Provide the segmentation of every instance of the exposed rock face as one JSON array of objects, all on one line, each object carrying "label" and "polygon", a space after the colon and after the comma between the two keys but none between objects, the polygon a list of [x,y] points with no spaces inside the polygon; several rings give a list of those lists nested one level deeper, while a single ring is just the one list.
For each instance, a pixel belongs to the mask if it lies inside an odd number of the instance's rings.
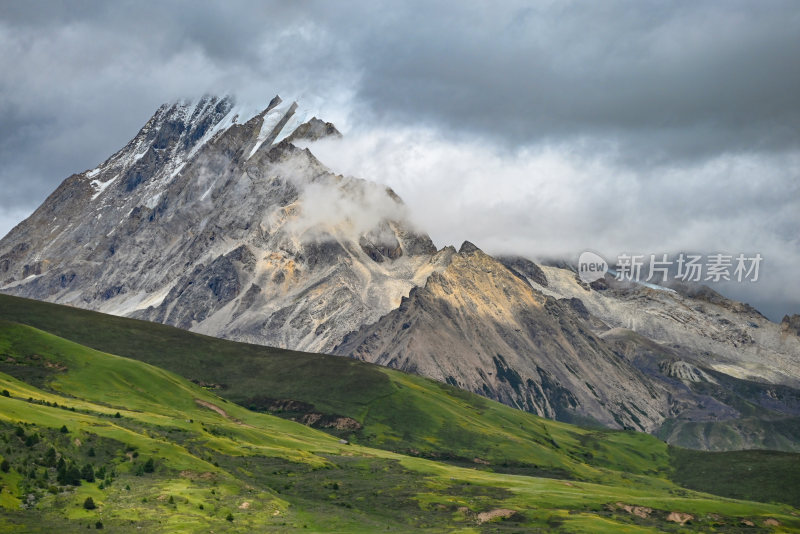
[{"label": "exposed rock face", "polygon": [[717,384],[716,380],[703,370],[688,362],[681,360],[672,361],[664,360],[660,364],[660,370],[665,376],[673,377],[685,382],[705,382]]},{"label": "exposed rock face", "polygon": [[303,140],[315,141],[325,137],[341,137],[341,134],[332,123],[323,121],[314,117],[309,121],[298,126],[286,140],[292,142]]},{"label": "exposed rock face", "polygon": [[501,256],[496,259],[499,261],[522,279],[532,282],[540,286],[547,287],[548,283],[547,279],[543,271],[538,265],[531,261],[521,257],[505,256]]},{"label": "exposed rock face", "polygon": [[[33,215],[0,241],[0,273],[3,292],[162,322],[208,334],[302,350],[329,351],[345,333],[388,312],[435,268],[430,262],[435,247],[426,235],[418,233],[404,219],[404,208],[397,195],[375,184],[332,174],[307,151],[296,148],[283,137],[310,138],[338,134],[332,126],[315,119],[288,132],[298,105],[275,98],[263,112],[242,119],[232,100],[209,97],[189,105],[162,106],[127,146],[96,169],[69,177]],[[317,212],[327,209],[332,213],[321,218]]]},{"label": "exposed rock face", "polygon": [[791,316],[785,315],[781,323],[781,332],[788,334],[792,334],[796,336],[800,336],[800,315],[796,314]]},{"label": "exposed rock face", "polygon": [[597,331],[619,328],[628,329],[663,346],[681,351],[705,366],[741,379],[782,384],[800,388],[800,337],[781,335],[781,326],[771,322],[750,306],[727,299],[708,288],[679,286],[674,289],[654,289],[639,285],[618,283],[608,274],[604,280],[604,289],[598,290],[581,283],[572,270],[566,268],[542,266],[550,284],[541,291],[557,298],[579,298],[592,316],[600,320],[606,326],[597,326]]},{"label": "exposed rock face", "polygon": [[398,308],[371,325],[347,336],[334,352],[428,376],[500,400],[507,404],[548,417],[569,420],[578,417],[591,418],[609,425],[652,430],[664,419],[667,397],[665,391],[652,386],[644,376],[613,353],[571,306],[544,295],[499,262],[467,242],[458,253],[446,248],[437,255],[448,267],[431,275],[423,287],[414,289]]}]

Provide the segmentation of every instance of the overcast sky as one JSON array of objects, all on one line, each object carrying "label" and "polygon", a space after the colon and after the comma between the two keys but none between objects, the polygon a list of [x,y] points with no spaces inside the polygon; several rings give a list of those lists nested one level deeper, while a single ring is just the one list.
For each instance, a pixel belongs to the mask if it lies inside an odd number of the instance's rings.
[{"label": "overcast sky", "polygon": [[800,109],[800,3],[795,1],[577,2],[413,2],[191,2],[0,2],[0,236],[31,213],[66,176],[96,166],[131,138],[161,103],[211,92],[233,92],[241,102],[266,104],[276,94],[316,110],[346,133],[343,141],[320,143],[310,149],[333,170],[389,184],[405,199],[416,220],[441,246],[469,239],[490,252],[514,252],[533,257],[577,254],[589,248],[612,258],[621,253],[668,253],[686,250],[764,255],[760,283],[726,288],[727,293],[753,304],[774,319],[800,311]]}]

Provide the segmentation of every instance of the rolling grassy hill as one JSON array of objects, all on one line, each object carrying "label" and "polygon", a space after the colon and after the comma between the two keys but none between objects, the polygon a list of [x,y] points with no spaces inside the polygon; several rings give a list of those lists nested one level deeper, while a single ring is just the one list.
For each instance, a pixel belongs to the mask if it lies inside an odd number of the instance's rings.
[{"label": "rolling grassy hill", "polygon": [[[218,340],[167,327],[0,295],[0,389],[9,393],[0,397],[0,454],[8,463],[8,472],[0,472],[0,504],[4,509],[1,531],[83,530],[101,521],[106,528],[173,532],[206,529],[240,531],[453,531],[528,531],[561,529],[571,532],[680,530],[672,512],[693,516],[685,527],[702,531],[736,529],[744,520],[762,528],[776,521],[782,531],[800,529],[798,511],[784,504],[758,504],[699,494],[681,487],[676,480],[706,491],[796,504],[791,497],[769,488],[797,487],[797,455],[767,456],[751,461],[742,457],[715,488],[698,468],[720,469],[719,455],[673,450],[649,435],[580,428],[535,417],[432,381],[341,358],[291,352]],[[305,402],[300,412],[312,410],[354,419],[362,428],[329,429],[329,434],[292,421],[237,406],[257,398]],[[59,484],[57,467],[47,460],[50,448],[70,466],[91,466],[105,476],[77,486]],[[90,495],[99,506],[89,511],[81,505]],[[746,479],[755,465],[758,475],[756,487]],[[178,375],[206,384],[202,388]]]},{"label": "rolling grassy hill", "polygon": [[[149,363],[195,381],[221,397],[246,407],[262,403],[262,399],[298,401],[307,405],[304,410],[352,418],[363,427],[359,430],[330,431],[352,442],[408,454],[523,474],[537,474],[590,481],[607,476],[597,468],[609,468],[635,474],[665,474],[669,467],[666,444],[645,434],[584,429],[534,416],[432,380],[341,357],[297,352],[212,338],[163,325],[117,317],[0,294],[0,319],[24,323],[92,348]],[[0,371],[21,372],[1,363]],[[282,415],[303,415],[290,411]]]}]

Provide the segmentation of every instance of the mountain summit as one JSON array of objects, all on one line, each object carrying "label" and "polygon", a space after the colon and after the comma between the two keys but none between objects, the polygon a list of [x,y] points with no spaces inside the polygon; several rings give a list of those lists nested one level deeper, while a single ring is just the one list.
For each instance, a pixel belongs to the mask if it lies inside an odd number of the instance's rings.
[{"label": "mountain summit", "polygon": [[31,217],[18,226],[0,243],[0,283],[6,292],[118,314],[154,320],[207,334],[311,351],[329,351],[347,332],[388,312],[433,270],[430,260],[435,248],[427,236],[416,232],[405,218],[405,207],[393,192],[375,184],[333,174],[308,151],[296,148],[288,139],[316,139],[328,135],[340,135],[333,125],[314,118],[306,122],[298,121],[298,105],[275,97],[263,111],[247,118],[230,98],[206,97],[195,102],[161,106],[130,143],[97,168],[69,177]]}]

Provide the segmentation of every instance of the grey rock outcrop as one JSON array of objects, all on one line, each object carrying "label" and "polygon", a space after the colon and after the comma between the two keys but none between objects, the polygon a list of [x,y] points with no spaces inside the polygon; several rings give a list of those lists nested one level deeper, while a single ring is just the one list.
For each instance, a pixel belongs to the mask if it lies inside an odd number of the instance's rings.
[{"label": "grey rock outcrop", "polygon": [[448,267],[431,275],[423,287],[415,288],[399,307],[374,324],[346,336],[333,352],[434,378],[543,416],[565,420],[595,420],[610,426],[654,430],[666,416],[667,394],[619,357],[597,336],[591,332],[591,327],[571,306],[543,294],[513,271],[466,241],[457,253],[446,250],[440,253],[447,257]]}]

